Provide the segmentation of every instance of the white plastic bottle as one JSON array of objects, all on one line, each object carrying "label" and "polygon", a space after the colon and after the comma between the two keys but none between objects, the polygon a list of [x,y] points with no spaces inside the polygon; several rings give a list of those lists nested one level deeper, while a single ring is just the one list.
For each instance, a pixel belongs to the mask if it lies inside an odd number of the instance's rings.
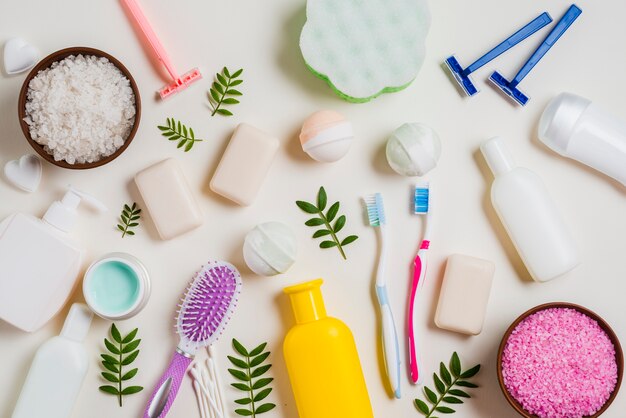
[{"label": "white plastic bottle", "polygon": [[511,155],[500,138],[492,138],[481,145],[481,150],[495,178],[491,190],[492,204],[530,274],[534,280],[541,282],[549,281],[568,272],[579,264],[579,255],[575,244],[545,186],[540,177],[528,169],[516,167]]},{"label": "white plastic bottle", "polygon": [[36,331],[58,313],[69,297],[78,277],[83,253],[83,248],[66,234],[74,227],[78,214],[76,210],[82,199],[101,210],[107,210],[102,204],[91,196],[70,188],[61,201],[55,201],[49,208],[42,219],[29,214],[19,213],[11,215],[0,224],[0,319],[28,332]]},{"label": "white plastic bottle", "polygon": [[613,178],[626,187],[626,122],[606,112],[586,98],[569,93],[561,93],[550,102],[542,114],[539,125],[538,134],[539,139],[556,152],[566,157],[571,158],[591,167]]},{"label": "white plastic bottle", "polygon": [[52,338],[43,344],[36,353],[11,418],[69,418],[87,372],[89,363],[87,353],[84,347],[83,342],[88,332],[93,314],[86,305],[77,303],[71,307],[60,335]]}]

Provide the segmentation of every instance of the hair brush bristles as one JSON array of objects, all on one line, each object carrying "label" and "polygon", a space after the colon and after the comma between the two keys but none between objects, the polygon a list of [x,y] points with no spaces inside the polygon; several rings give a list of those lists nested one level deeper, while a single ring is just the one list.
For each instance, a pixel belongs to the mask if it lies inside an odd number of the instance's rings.
[{"label": "hair brush bristles", "polygon": [[186,291],[179,309],[176,328],[181,340],[181,345],[190,350],[195,350],[200,347],[208,346],[218,339],[236,306],[242,284],[240,274],[234,266],[228,263],[216,261],[208,263],[197,273]]}]

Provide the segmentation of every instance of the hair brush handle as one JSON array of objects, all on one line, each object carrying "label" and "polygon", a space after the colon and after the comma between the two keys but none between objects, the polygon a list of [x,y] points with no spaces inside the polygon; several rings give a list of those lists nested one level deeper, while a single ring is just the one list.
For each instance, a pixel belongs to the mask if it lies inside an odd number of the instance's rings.
[{"label": "hair brush handle", "polygon": [[167,414],[176,397],[186,372],[193,359],[182,354],[177,350],[174,354],[167,369],[159,380],[147,405],[142,418],[164,418]]}]

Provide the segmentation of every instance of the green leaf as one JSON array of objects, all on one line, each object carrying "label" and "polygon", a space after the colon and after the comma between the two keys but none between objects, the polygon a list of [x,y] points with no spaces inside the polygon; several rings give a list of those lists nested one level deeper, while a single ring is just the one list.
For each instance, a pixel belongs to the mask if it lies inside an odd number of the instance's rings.
[{"label": "green leaf", "polygon": [[448,393],[455,396],[466,398],[471,398],[471,396],[465,392],[459,389],[450,389]]},{"label": "green leaf", "polygon": [[192,128],[189,128],[190,132],[190,134],[191,138],[195,140],[195,134]]},{"label": "green leaf", "polygon": [[130,333],[126,335],[122,341],[123,344],[127,344],[133,340],[136,336],[138,331],[138,328],[133,329]]},{"label": "green leaf", "polygon": [[225,93],[225,94],[235,96],[240,96],[244,95],[239,91],[234,89],[228,89]]},{"label": "green leaf", "polygon": [[[137,206],[136,202],[133,202],[132,208],[127,205],[129,204],[123,204],[123,209],[120,216],[122,223],[117,225],[118,230],[122,231],[122,238],[126,235],[135,235],[130,229],[139,225],[137,222],[132,222],[139,219],[139,217],[133,217],[141,212],[140,208],[136,210]],[[111,333],[113,340],[119,344],[122,340],[120,335],[119,330],[115,329],[111,328]],[[113,351],[115,354],[119,354]]]},{"label": "green leaf", "polygon": [[296,201],[296,205],[302,210],[306,212],[306,213],[315,214],[319,213],[319,211],[316,206],[308,202],[302,201]]},{"label": "green leaf", "polygon": [[451,359],[450,364],[450,366],[452,373],[455,377],[459,377],[461,373],[461,364],[460,359],[457,353],[455,352],[454,352]]},{"label": "green leaf", "polygon": [[324,220],[323,220],[319,218],[312,218],[305,222],[305,225],[314,227],[315,226],[320,226],[325,224]]},{"label": "green leaf", "polygon": [[235,80],[230,83],[230,87],[234,87],[239,85],[243,83],[243,80]]},{"label": "green leaf", "polygon": [[188,131],[186,126],[185,125],[181,126],[183,127],[183,136],[188,137]]},{"label": "green leaf", "polygon": [[246,405],[252,403],[252,399],[250,398],[245,398],[236,400],[235,399],[235,403],[242,405]]},{"label": "green leaf", "polygon": [[226,66],[225,68],[224,66],[223,71],[224,75],[228,78],[231,78],[231,76],[229,71]]},{"label": "green leaf", "polygon": [[210,91],[210,96],[215,102],[219,102],[220,100],[219,94],[218,93],[215,89],[211,88]]},{"label": "green leaf", "polygon": [[449,386],[452,382],[452,378],[448,370],[443,362],[440,362],[440,374],[443,381]]},{"label": "green leaf", "polygon": [[250,411],[245,409],[236,409],[235,412],[236,413],[239,415],[244,416],[250,416],[254,414]]},{"label": "green leaf", "polygon": [[438,392],[441,394],[445,393],[446,389],[445,385],[436,373],[433,373],[433,378],[435,386]]},{"label": "green leaf", "polygon": [[185,147],[184,151],[187,152],[189,152],[192,148],[195,141],[191,140],[192,141],[189,141]]},{"label": "green leaf", "polygon": [[250,377],[245,373],[239,370],[233,369],[228,369],[229,373],[234,377],[242,381],[250,381]]},{"label": "green leaf", "polygon": [[438,399],[438,398],[434,391],[432,391],[429,387],[425,386],[424,387],[424,392],[427,398],[432,404],[436,404]]},{"label": "green leaf", "polygon": [[126,204],[124,204],[123,209],[124,207],[124,211],[129,212],[131,211],[130,207]]},{"label": "green leaf", "polygon": [[232,356],[227,356],[227,357],[231,362],[234,366],[244,369],[248,368],[248,364],[244,361],[240,359],[236,358]]},{"label": "green leaf", "polygon": [[186,140],[187,139],[182,138],[184,139],[181,139],[177,146],[177,148],[180,148],[185,144]]},{"label": "green leaf", "polygon": [[137,393],[143,390],[143,387],[139,386],[130,386],[122,390],[121,394],[124,395],[128,395]]},{"label": "green leaf", "polygon": [[169,131],[170,129],[169,127],[165,126],[157,126],[158,129],[162,131]]},{"label": "green leaf", "polygon": [[140,351],[141,350],[136,350],[127,356],[123,359],[121,364],[124,365],[128,365],[132,363],[136,358],[138,355]]},{"label": "green leaf", "polygon": [[181,132],[181,123],[182,122],[178,121],[177,122],[176,132],[180,134]]},{"label": "green leaf", "polygon": [[107,339],[105,337],[104,341],[106,348],[112,353],[118,355],[120,354],[118,347],[117,347]]},{"label": "green leaf", "polygon": [[117,383],[119,383],[120,380],[119,380],[118,376],[115,375],[111,373],[106,372],[102,372],[101,374],[103,378],[110,382]]},{"label": "green leaf", "polygon": [[471,388],[478,388],[479,386],[475,384],[468,381],[457,381],[456,384],[457,386]]},{"label": "green leaf", "polygon": [[238,70],[233,74],[231,78],[236,78],[240,76],[242,74],[243,70],[244,69],[240,69]]},{"label": "green leaf", "polygon": [[462,404],[463,402],[462,400],[452,396],[445,396],[444,398],[443,396],[443,401],[447,403],[454,404]]},{"label": "green leaf", "polygon": [[357,240],[358,238],[359,237],[355,235],[351,235],[347,237],[341,242],[342,247],[343,246],[345,246]]},{"label": "green leaf", "polygon": [[241,355],[246,357],[250,356],[249,355],[248,351],[245,348],[240,342],[233,338],[232,343],[235,350]]},{"label": "green leaf", "polygon": [[272,388],[267,388],[262,390],[254,396],[254,401],[256,402],[260,401],[264,399],[272,392]]},{"label": "green leaf", "polygon": [[264,413],[269,411],[273,409],[276,405],[271,403],[265,403],[267,404],[263,404],[257,408],[255,412],[258,414]]},{"label": "green leaf", "polygon": [[232,386],[242,391],[249,391],[251,390],[250,386],[242,383],[231,383],[231,387]]},{"label": "green leaf", "polygon": [[331,234],[331,231],[327,230],[323,229],[325,230],[319,230],[314,233],[312,237],[313,238],[319,238],[323,236],[326,236]]},{"label": "green leaf", "polygon": [[104,367],[108,370],[114,373],[119,373],[119,368],[114,364],[109,362],[103,361],[101,362],[103,366]]},{"label": "green leaf", "polygon": [[334,220],[334,219],[337,214],[340,207],[340,203],[339,202],[335,202],[329,209],[326,215],[327,221],[330,222]]},{"label": "green leaf", "polygon": [[454,409],[444,406],[439,406],[435,408],[437,412],[440,412],[446,414],[450,414],[456,412]]},{"label": "green leaf", "polygon": [[118,224],[117,226],[119,230],[124,231],[124,227],[122,225]]},{"label": "green leaf", "polygon": [[266,352],[252,359],[250,363],[250,367],[255,367],[259,365],[265,361],[270,354],[270,352]]},{"label": "green leaf", "polygon": [[223,99],[222,103],[228,105],[239,104],[240,102],[240,101],[234,98],[227,98]]},{"label": "green leaf", "polygon": [[232,116],[233,114],[233,113],[226,109],[220,108],[216,110],[217,113],[226,116]]},{"label": "green leaf", "polygon": [[222,74],[218,73],[216,75],[217,80],[218,78],[219,83],[223,85],[223,86],[227,86],[228,84],[228,83]]},{"label": "green leaf", "polygon": [[259,389],[265,386],[266,386],[273,381],[273,378],[263,378],[261,379],[260,379],[252,385],[252,389]]},{"label": "green leaf", "polygon": [[107,354],[101,354],[102,359],[106,362],[109,363],[116,365],[119,365],[119,361],[118,359]]},{"label": "green leaf", "polygon": [[427,404],[423,401],[419,399],[415,399],[414,402],[415,402],[415,406],[419,411],[425,415],[428,415],[430,412],[430,410]]},{"label": "green leaf", "polygon": [[341,231],[345,225],[346,221],[346,219],[345,215],[341,215],[337,220],[333,228],[334,232],[337,233]]},{"label": "green leaf", "polygon": [[336,242],[332,241],[322,241],[319,245],[320,248],[325,249],[334,247],[338,245]]},{"label": "green leaf", "polygon": [[122,381],[130,380],[132,378],[137,374],[138,370],[138,368],[136,368],[129,371],[122,376]]},{"label": "green leaf", "polygon": [[263,352],[263,351],[267,345],[267,343],[262,343],[251,351],[249,352],[250,357],[253,357],[258,355]]},{"label": "green leaf", "polygon": [[133,236],[135,235],[135,232],[128,230],[127,229],[126,234]]},{"label": "green leaf", "polygon": [[470,378],[474,376],[480,371],[481,365],[477,365],[462,373],[460,376],[462,379],[466,379]]},{"label": "green leaf", "polygon": [[272,365],[270,364],[268,365],[261,366],[253,370],[250,377],[254,378],[258,377],[262,375],[270,369]]},{"label": "green leaf", "polygon": [[319,210],[319,211],[323,211],[325,209],[327,202],[327,194],[324,188],[325,187],[320,187],[317,197],[317,206]]},{"label": "green leaf", "polygon": [[99,390],[110,394],[117,395],[120,393],[116,387],[108,385],[104,385],[99,387]]}]

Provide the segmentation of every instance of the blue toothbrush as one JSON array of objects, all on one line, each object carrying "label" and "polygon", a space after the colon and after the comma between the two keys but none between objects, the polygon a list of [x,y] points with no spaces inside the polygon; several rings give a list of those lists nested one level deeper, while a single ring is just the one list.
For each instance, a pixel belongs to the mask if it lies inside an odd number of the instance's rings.
[{"label": "blue toothbrush", "polygon": [[445,63],[452,75],[459,85],[468,96],[472,96],[478,92],[469,75],[483,66],[547,25],[553,21],[548,13],[544,12],[509,37],[484,55],[466,68],[463,69],[454,55],[446,58]]},{"label": "blue toothbrush", "polygon": [[517,87],[520,83],[566,31],[583,11],[573,3],[568,10],[545,39],[519,71],[512,81],[508,81],[495,70],[489,79],[509,97],[513,99],[519,105],[524,106],[529,101],[529,97],[519,90]]}]

